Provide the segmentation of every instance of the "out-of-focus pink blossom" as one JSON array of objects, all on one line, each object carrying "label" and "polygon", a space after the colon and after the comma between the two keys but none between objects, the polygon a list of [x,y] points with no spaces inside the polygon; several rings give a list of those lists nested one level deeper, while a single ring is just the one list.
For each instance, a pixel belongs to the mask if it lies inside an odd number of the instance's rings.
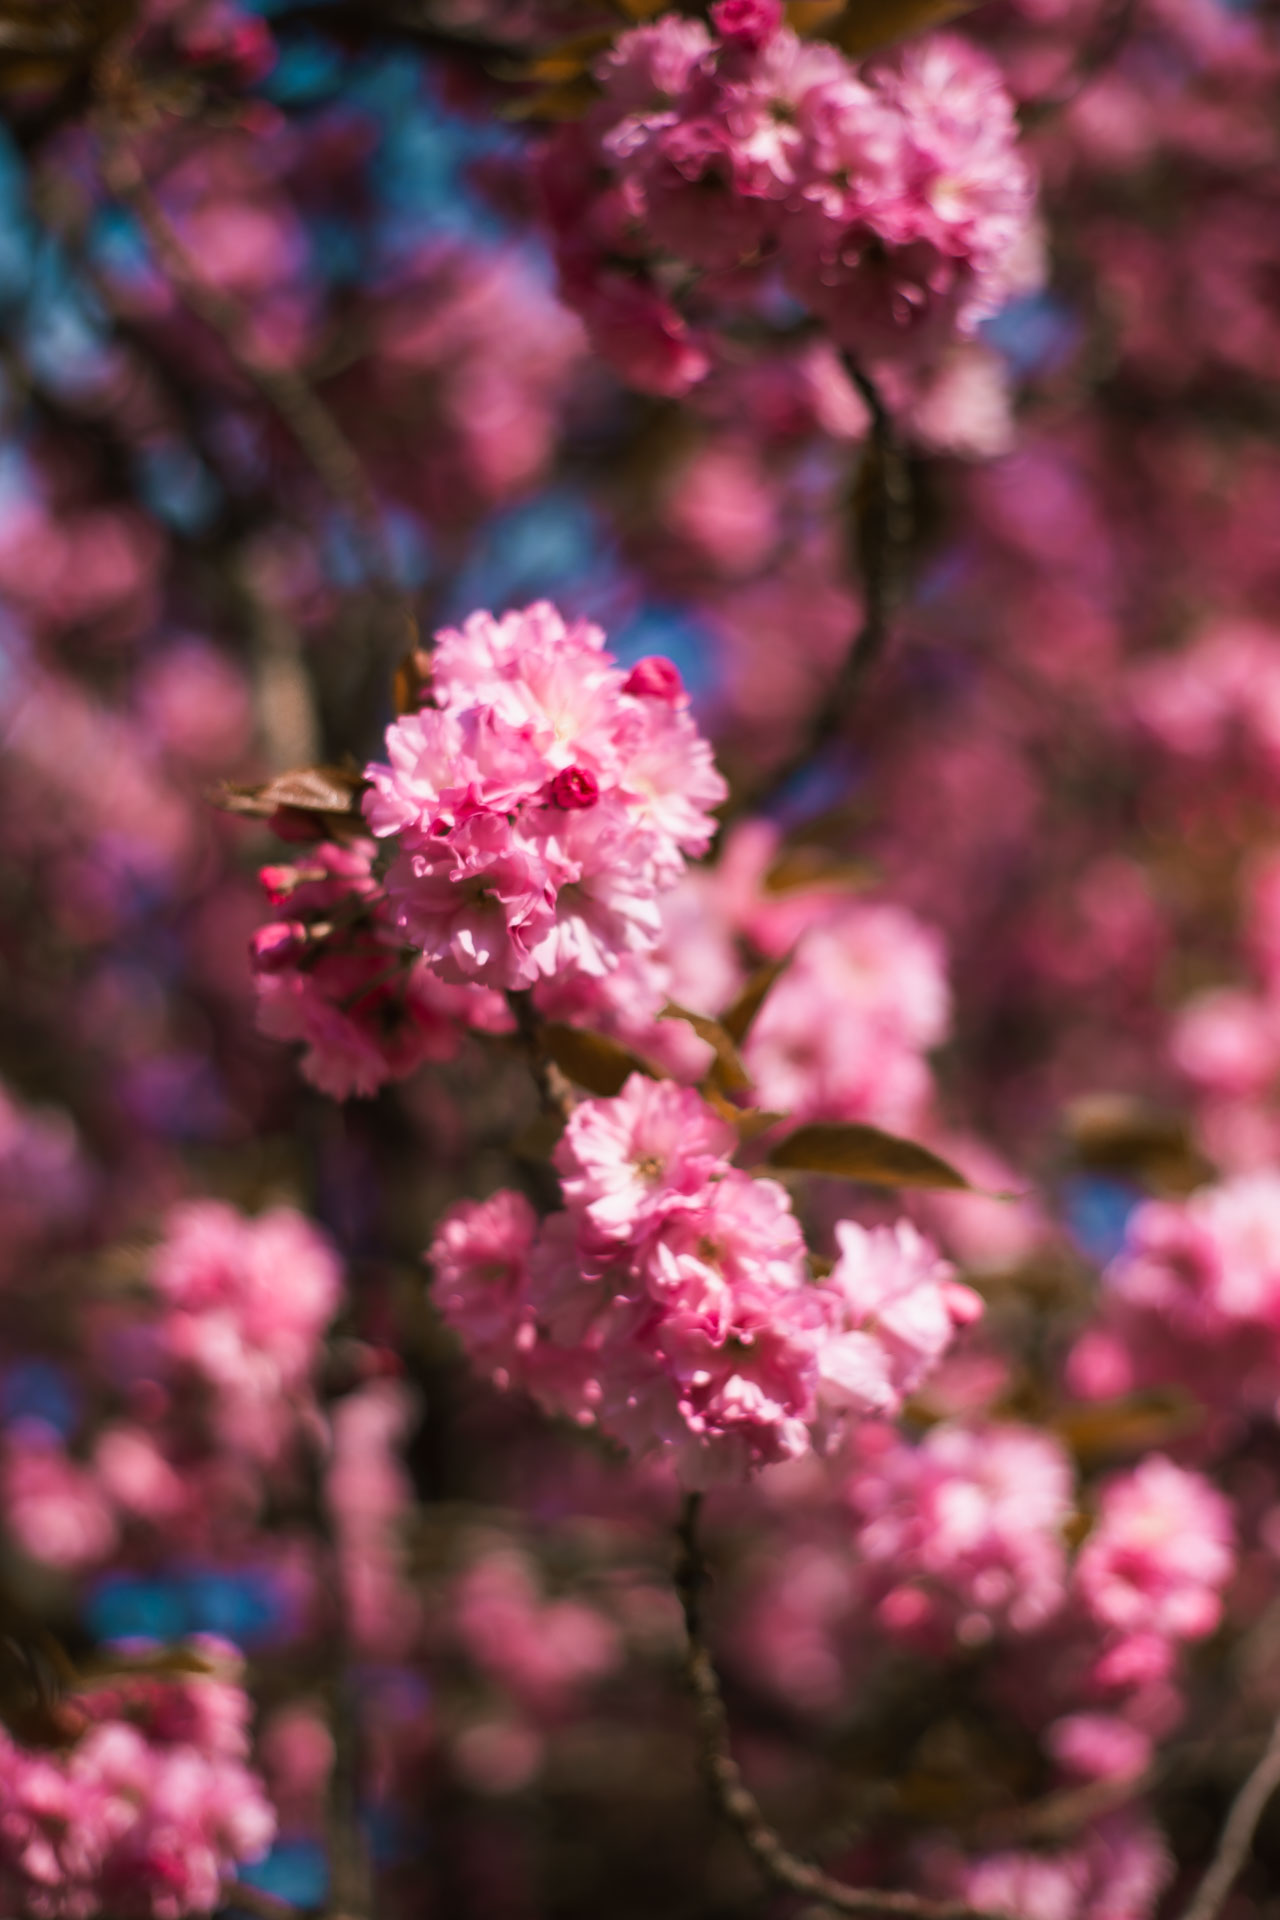
[{"label": "out-of-focus pink blossom", "polygon": [[910,1128],[921,1119],[930,1084],[924,1054],[945,1036],[949,1018],[949,997],[939,941],[911,915],[892,906],[848,905],[802,938],[794,958],[769,994],[751,1030],[744,1054],[762,1106],[803,1119],[864,1120],[892,1128]]},{"label": "out-of-focus pink blossom", "polygon": [[1213,1630],[1221,1614],[1221,1592],[1234,1568],[1233,1527],[1228,1501],[1202,1476],[1178,1467],[1162,1456],[1152,1455],[1129,1473],[1112,1479],[1102,1493],[1098,1521],[1082,1548],[1075,1569],[1075,1585],[1097,1620],[1128,1633],[1140,1629],[1179,1639],[1199,1639]]},{"label": "out-of-focus pink blossom", "polygon": [[341,1299],[341,1271],[332,1246],[319,1230],[292,1209],[278,1207],[253,1220],[220,1203],[200,1200],[175,1208],[151,1265],[151,1281],[165,1308],[158,1339],[165,1359],[178,1376],[194,1379],[210,1394],[214,1421],[227,1446],[270,1461],[284,1446],[295,1416],[294,1397],[305,1392],[319,1357],[324,1332]]},{"label": "out-of-focus pink blossom", "polygon": [[886,1416],[897,1412],[906,1398],[931,1371],[951,1343],[956,1327],[968,1324],[983,1312],[980,1297],[957,1282],[954,1271],[908,1221],[869,1230],[847,1220],[836,1227],[840,1255],[822,1290],[832,1309],[832,1326],[820,1353],[821,1398],[833,1410]]},{"label": "out-of-focus pink blossom", "polygon": [[504,1189],[482,1203],[459,1203],[442,1221],[432,1246],[431,1258],[436,1278],[433,1300],[447,1322],[461,1338],[474,1365],[504,1386],[510,1383],[511,1369],[522,1342],[527,1346],[536,1336],[527,1299],[528,1263],[537,1229],[537,1218],[528,1202],[519,1194]]},{"label": "out-of-focus pink blossom", "polygon": [[84,1920],[105,1910],[132,1920],[176,1920],[213,1910],[237,1865],[262,1857],[275,1833],[275,1818],[258,1779],[241,1764],[249,1702],[238,1685],[211,1677],[173,1682],[128,1683],[83,1696],[89,1722],[80,1738],[64,1752],[29,1752],[0,1735],[0,1883],[9,1910],[33,1920]]},{"label": "out-of-focus pink blossom", "polygon": [[864,1449],[846,1486],[846,1497],[857,1521],[856,1550],[874,1572],[878,1621],[893,1635],[928,1646],[980,1645],[999,1632],[1027,1635],[1053,1616],[1066,1598],[1066,1556],[1061,1530],[1071,1510],[1072,1480],[1068,1459],[1055,1441],[1029,1428],[998,1424],[975,1426],[948,1423],[931,1429],[917,1448],[896,1441]]},{"label": "out-of-focus pink blossom", "polygon": [[356,1644],[369,1655],[403,1658],[412,1646],[420,1625],[420,1603],[408,1580],[403,1548],[396,1530],[411,1501],[412,1487],[399,1453],[416,1414],[413,1396],[400,1382],[376,1379],[347,1396],[336,1405],[333,1418],[333,1453],[326,1484],[327,1503],[333,1515],[345,1593],[346,1618]]},{"label": "out-of-focus pink blossom", "polygon": [[1141,1774],[1151,1759],[1152,1745],[1150,1737],[1138,1727],[1114,1715],[1083,1712],[1063,1717],[1048,1729],[1044,1742],[1053,1757],[1064,1770],[1082,1779],[1124,1778]]},{"label": "out-of-focus pink blossom", "polygon": [[483,1553],[461,1576],[452,1595],[459,1635],[466,1650],[482,1669],[511,1693],[525,1709],[540,1717],[562,1712],[578,1691],[616,1666],[621,1653],[616,1628],[599,1610],[575,1598],[550,1600],[540,1594],[529,1558],[512,1547]]},{"label": "out-of-focus pink blossom", "polygon": [[1124,1391],[1158,1380],[1177,1379],[1210,1404],[1228,1409],[1254,1407],[1273,1412],[1280,1389],[1280,1177],[1261,1171],[1198,1190],[1185,1201],[1148,1200],[1135,1210],[1127,1225],[1125,1247],[1106,1271],[1105,1311],[1083,1334],[1068,1363],[1068,1376],[1080,1391],[1095,1396],[1120,1381]]},{"label": "out-of-focus pink blossom", "polygon": [[118,1532],[115,1515],[95,1475],[70,1457],[56,1434],[41,1421],[26,1419],[10,1427],[0,1459],[0,1498],[7,1527],[21,1550],[46,1565],[71,1574],[102,1562],[116,1545]]},{"label": "out-of-focus pink blossom", "polygon": [[937,1884],[979,1907],[1021,1916],[1021,1920],[1146,1920],[1172,1873],[1172,1861],[1156,1830],[1124,1813],[1098,1821],[1084,1840],[1054,1852],[1002,1852],[965,1862],[936,1856]]}]

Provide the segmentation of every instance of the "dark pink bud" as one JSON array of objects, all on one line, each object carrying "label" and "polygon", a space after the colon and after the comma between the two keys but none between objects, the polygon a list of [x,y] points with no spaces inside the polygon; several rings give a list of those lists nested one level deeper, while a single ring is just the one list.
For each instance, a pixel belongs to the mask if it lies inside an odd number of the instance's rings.
[{"label": "dark pink bud", "polygon": [[624,684],[623,691],[628,694],[667,701],[673,703],[682,697],[684,690],[680,672],[670,660],[662,656],[649,656],[638,661]]},{"label": "dark pink bud", "polygon": [[782,25],[783,9],[780,0],[718,0],[711,10],[711,20],[721,38],[753,52],[771,41]]},{"label": "dark pink bud", "polygon": [[555,776],[550,785],[550,799],[556,805],[566,810],[586,809],[595,805],[599,798],[599,787],[595,776],[586,768],[574,765],[563,769]]},{"label": "dark pink bud", "polygon": [[255,972],[272,973],[283,971],[296,964],[307,944],[308,932],[305,925],[297,920],[268,924],[258,929],[251,941],[251,959]]},{"label": "dark pink bud", "polygon": [[278,906],[288,899],[298,885],[299,877],[297,869],[290,865],[270,865],[260,868],[258,877],[270,903]]}]

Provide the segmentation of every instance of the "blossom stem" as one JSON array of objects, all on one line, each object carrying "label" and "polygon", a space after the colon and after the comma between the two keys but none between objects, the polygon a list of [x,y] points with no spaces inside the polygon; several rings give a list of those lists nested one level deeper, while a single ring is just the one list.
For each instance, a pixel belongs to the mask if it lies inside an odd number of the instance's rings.
[{"label": "blossom stem", "polygon": [[1100,12],[1091,34],[1084,44],[1065,79],[1045,94],[1024,102],[1019,111],[1019,119],[1025,129],[1035,129],[1065,108],[1075,103],[1086,90],[1118,57],[1131,33],[1137,11],[1137,0],[1110,0]]},{"label": "blossom stem", "polygon": [[750,798],[753,809],[767,808],[781,798],[787,788],[840,733],[869,676],[882,659],[892,635],[893,616],[902,594],[907,556],[913,535],[914,513],[910,473],[891,416],[878,387],[861,363],[847,349],[842,356],[845,369],[868,409],[871,425],[854,488],[855,541],[863,589],[863,616],[830,687],[796,749],[769,777],[765,788]]},{"label": "blossom stem", "polygon": [[567,1077],[547,1054],[542,1042],[539,1022],[530,990],[510,990],[505,997],[517,1027],[517,1035],[532,1073],[544,1111],[566,1122],[574,1109],[575,1098]]},{"label": "blossom stem", "polygon": [[[900,1915],[906,1920],[1011,1920],[1007,1914],[997,1915],[959,1901],[932,1901],[904,1892],[854,1887],[833,1877],[791,1851],[765,1817],[759,1803],[745,1783],[732,1750],[728,1718],[718,1674],[704,1634],[702,1599],[708,1576],[698,1534],[703,1495],[696,1492],[685,1494],[677,1527],[678,1551],[674,1578],[686,1625],[686,1679],[694,1701],[702,1770],[714,1807],[735,1831],[765,1877],[775,1888],[802,1895],[838,1913]],[[1185,1920],[1209,1920],[1209,1915],[1198,1915]]]}]

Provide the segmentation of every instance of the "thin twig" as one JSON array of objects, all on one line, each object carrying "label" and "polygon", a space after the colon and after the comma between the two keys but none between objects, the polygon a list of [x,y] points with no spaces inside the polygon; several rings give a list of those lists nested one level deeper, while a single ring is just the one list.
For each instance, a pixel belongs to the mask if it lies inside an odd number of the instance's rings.
[{"label": "thin twig", "polygon": [[572,1088],[566,1076],[545,1051],[541,1035],[541,1025],[529,990],[512,990],[507,993],[506,999],[516,1024],[517,1034],[535,1082],[544,1112],[567,1122],[576,1104]]},{"label": "thin twig", "polygon": [[1233,1803],[1221,1833],[1214,1859],[1184,1913],[1183,1920],[1214,1920],[1248,1858],[1256,1830],[1269,1799],[1280,1783],[1280,1720],[1278,1716],[1265,1751],[1245,1781]]},{"label": "thin twig", "polygon": [[1066,77],[1043,95],[1024,102],[1019,110],[1019,119],[1024,129],[1034,129],[1079,98],[1114,61],[1131,33],[1137,10],[1137,0],[1110,0],[1101,13]]},{"label": "thin twig", "polygon": [[1132,1775],[1092,1780],[1080,1786],[1059,1789],[1010,1812],[987,1815],[977,1823],[973,1836],[979,1846],[991,1848],[1068,1840],[1107,1814],[1147,1793],[1159,1781],[1160,1767],[1152,1766]]},{"label": "thin twig", "polygon": [[704,1636],[701,1600],[707,1577],[698,1536],[702,1495],[691,1492],[683,1501],[677,1532],[679,1548],[675,1579],[686,1627],[686,1676],[694,1699],[702,1768],[715,1807],[734,1829],[768,1881],[781,1890],[800,1894],[840,1913],[900,1915],[906,1920],[1010,1920],[1007,1914],[997,1915],[959,1901],[931,1901],[908,1893],[855,1887],[834,1878],[790,1851],[767,1819],[745,1782],[732,1752],[727,1714],[716,1669]]},{"label": "thin twig", "polygon": [[298,369],[267,363],[253,351],[249,338],[250,315],[233,299],[208,283],[147,184],[137,156],[110,105],[97,118],[102,177],[110,192],[133,213],[146,235],[156,261],[182,302],[217,335],[241,377],[265,399],[292,437],[335,502],[349,518],[362,563],[371,582],[405,617],[407,646],[417,629],[397,582],[394,563],[376,498],[358,453],[329,408]]},{"label": "thin twig", "polygon": [[863,591],[863,617],[832,682],[801,740],[787,760],[769,774],[765,789],[747,797],[752,808],[766,807],[778,799],[796,776],[805,771],[841,731],[867,679],[883,657],[891,637],[893,616],[903,592],[907,557],[913,534],[914,516],[909,470],[890,414],[874,380],[850,353],[843,354],[844,367],[867,407],[871,423],[855,484],[856,545]]}]

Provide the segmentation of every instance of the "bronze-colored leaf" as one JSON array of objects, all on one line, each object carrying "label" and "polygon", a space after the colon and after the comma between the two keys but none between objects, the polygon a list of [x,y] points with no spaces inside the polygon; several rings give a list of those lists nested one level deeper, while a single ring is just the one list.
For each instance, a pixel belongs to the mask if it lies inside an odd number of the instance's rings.
[{"label": "bronze-colored leaf", "polygon": [[787,25],[801,38],[826,34],[831,22],[839,17],[843,10],[845,0],[787,0],[785,15]]},{"label": "bronze-colored leaf", "polygon": [[616,35],[616,28],[597,30],[572,37],[546,49],[526,62],[499,70],[500,77],[547,84],[571,80],[588,71],[598,55],[611,45]]},{"label": "bronze-colored leaf", "polygon": [[749,1091],[751,1082],[734,1041],[720,1021],[693,1012],[671,1001],[662,1010],[660,1018],[683,1020],[703,1040],[712,1047],[715,1058],[708,1081],[721,1095]]},{"label": "bronze-colored leaf", "polygon": [[972,9],[978,0],[853,0],[838,20],[832,23],[826,35],[855,60],[907,37],[937,26]]},{"label": "bronze-colored leaf", "polygon": [[882,1186],[973,1190],[965,1177],[949,1163],[919,1144],[862,1123],[813,1123],[799,1128],[769,1153],[768,1163],[776,1168],[838,1176]]},{"label": "bronze-colored leaf", "polygon": [[343,816],[360,814],[359,800],[366,783],[363,774],[353,769],[331,766],[315,766],[287,771],[262,784],[254,786],[225,782],[210,794],[213,802],[227,811],[252,817],[268,817],[281,808]]},{"label": "bronze-colored leaf", "polygon": [[788,1114],[735,1105],[712,1085],[704,1085],[701,1096],[721,1117],[734,1126],[743,1142],[749,1142],[787,1120]]},{"label": "bronze-colored leaf", "polygon": [[548,1055],[567,1077],[591,1093],[603,1097],[615,1097],[632,1074],[639,1073],[652,1078],[657,1077],[654,1068],[619,1043],[599,1033],[558,1023],[549,1023],[539,1028],[539,1040]]},{"label": "bronze-colored leaf", "polygon": [[876,870],[870,863],[846,857],[814,844],[800,844],[783,850],[764,876],[763,887],[766,892],[776,894],[816,887],[856,889],[866,888],[878,878]]},{"label": "bronze-colored leaf", "polygon": [[1187,1394],[1171,1389],[1102,1403],[1070,1407],[1050,1423],[1053,1429],[1084,1466],[1094,1466],[1118,1457],[1127,1458],[1174,1444],[1196,1430],[1204,1420],[1203,1409]]},{"label": "bronze-colored leaf", "polygon": [[789,954],[763,965],[753,973],[737,998],[720,1020],[725,1031],[739,1047],[744,1042],[764,1001],[779,977],[790,963],[793,955]]},{"label": "bronze-colored leaf", "polygon": [[1064,1113],[1064,1127],[1080,1165],[1092,1170],[1128,1176],[1170,1192],[1185,1193],[1213,1178],[1214,1168],[1194,1143],[1185,1119],[1126,1094],[1087,1095],[1071,1103]]},{"label": "bronze-colored leaf", "polygon": [[396,714],[402,717],[419,711],[426,702],[431,682],[431,654],[424,648],[414,645],[403,655],[393,676],[393,700]]}]

